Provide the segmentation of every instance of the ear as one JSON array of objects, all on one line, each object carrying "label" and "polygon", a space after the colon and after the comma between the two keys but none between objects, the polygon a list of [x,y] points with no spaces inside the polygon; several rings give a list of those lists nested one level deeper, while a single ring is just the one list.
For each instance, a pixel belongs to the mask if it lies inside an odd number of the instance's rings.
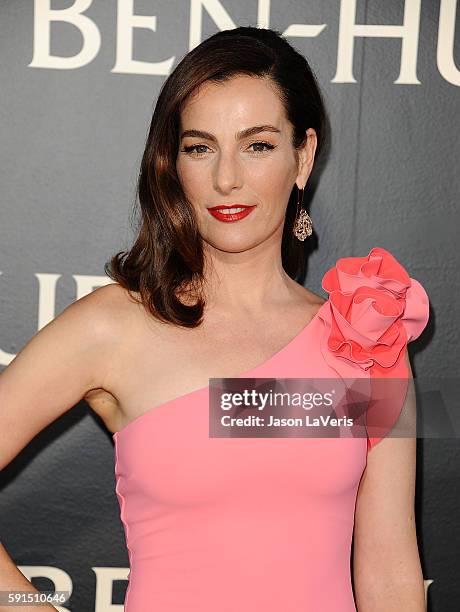
[{"label": "ear", "polygon": [[300,189],[304,188],[311,173],[313,166],[315,153],[317,145],[317,138],[315,130],[312,128],[307,128],[306,134],[304,142],[302,146],[298,151],[298,174],[296,180],[297,187]]}]

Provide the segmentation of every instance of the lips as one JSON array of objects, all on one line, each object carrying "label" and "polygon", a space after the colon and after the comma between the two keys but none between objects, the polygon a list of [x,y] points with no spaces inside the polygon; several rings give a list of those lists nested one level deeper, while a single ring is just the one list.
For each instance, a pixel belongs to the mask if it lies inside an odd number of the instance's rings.
[{"label": "lips", "polygon": [[255,207],[255,205],[251,206],[234,204],[232,205],[218,205],[207,209],[212,216],[220,221],[227,222],[234,222],[242,219],[250,214]]}]

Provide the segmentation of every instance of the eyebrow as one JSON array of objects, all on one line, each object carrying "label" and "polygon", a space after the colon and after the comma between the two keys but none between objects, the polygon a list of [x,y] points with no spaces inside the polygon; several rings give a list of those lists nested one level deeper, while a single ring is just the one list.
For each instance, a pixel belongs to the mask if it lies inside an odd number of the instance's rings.
[{"label": "eyebrow", "polygon": [[[265,125],[253,126],[240,131],[236,135],[236,140],[248,137],[266,131],[276,133],[282,133],[279,129],[271,125],[267,124]],[[217,141],[216,137],[211,133],[202,130],[190,129],[182,132],[180,138],[182,139],[187,136],[191,137],[195,137],[202,138],[215,142]]]}]

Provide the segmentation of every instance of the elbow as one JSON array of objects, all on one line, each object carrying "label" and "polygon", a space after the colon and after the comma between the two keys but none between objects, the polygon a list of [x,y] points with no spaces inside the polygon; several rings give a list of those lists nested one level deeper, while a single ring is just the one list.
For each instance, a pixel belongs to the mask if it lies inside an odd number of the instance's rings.
[{"label": "elbow", "polygon": [[373,572],[366,572],[355,578],[354,582],[355,598],[358,612],[402,612],[426,612],[426,591],[422,571],[419,562],[405,567],[394,568],[375,567]]}]

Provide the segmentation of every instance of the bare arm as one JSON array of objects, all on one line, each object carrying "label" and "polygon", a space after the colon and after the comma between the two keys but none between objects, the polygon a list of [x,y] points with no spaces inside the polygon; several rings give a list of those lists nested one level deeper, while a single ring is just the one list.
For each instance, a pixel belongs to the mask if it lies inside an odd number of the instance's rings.
[{"label": "bare arm", "polygon": [[[354,551],[353,560],[356,601],[358,612],[426,612],[423,577],[417,543],[414,508],[416,457],[416,438],[396,438],[387,437],[376,444],[368,453],[367,465],[359,487],[355,514]],[[414,387],[408,355],[406,350],[406,362],[409,368],[410,376],[407,396],[403,409],[406,418],[414,418],[416,409]]]},{"label": "bare arm", "polygon": [[[25,591],[33,593],[40,593],[24,575],[20,571],[15,564],[2,544],[0,542],[0,591]],[[26,612],[37,612],[37,606],[21,606],[21,611]],[[56,608],[50,604],[47,605],[41,604],[39,609],[45,611],[56,611]],[[0,605],[0,612],[11,612],[12,606],[4,606]]]},{"label": "bare arm", "polygon": [[[93,388],[103,388],[105,375],[108,370],[114,339],[113,324],[104,305],[117,288],[108,286],[101,288],[73,303],[37,333],[16,356],[0,376],[0,469],[4,468],[40,431],[76,404]],[[24,590],[39,593],[18,569],[4,547],[0,545],[0,590],[9,591]],[[11,607],[0,606],[0,612],[9,612]],[[40,606],[44,610],[56,610],[53,606]],[[30,607],[20,607],[25,612]],[[29,610],[38,610],[36,606]]]}]

